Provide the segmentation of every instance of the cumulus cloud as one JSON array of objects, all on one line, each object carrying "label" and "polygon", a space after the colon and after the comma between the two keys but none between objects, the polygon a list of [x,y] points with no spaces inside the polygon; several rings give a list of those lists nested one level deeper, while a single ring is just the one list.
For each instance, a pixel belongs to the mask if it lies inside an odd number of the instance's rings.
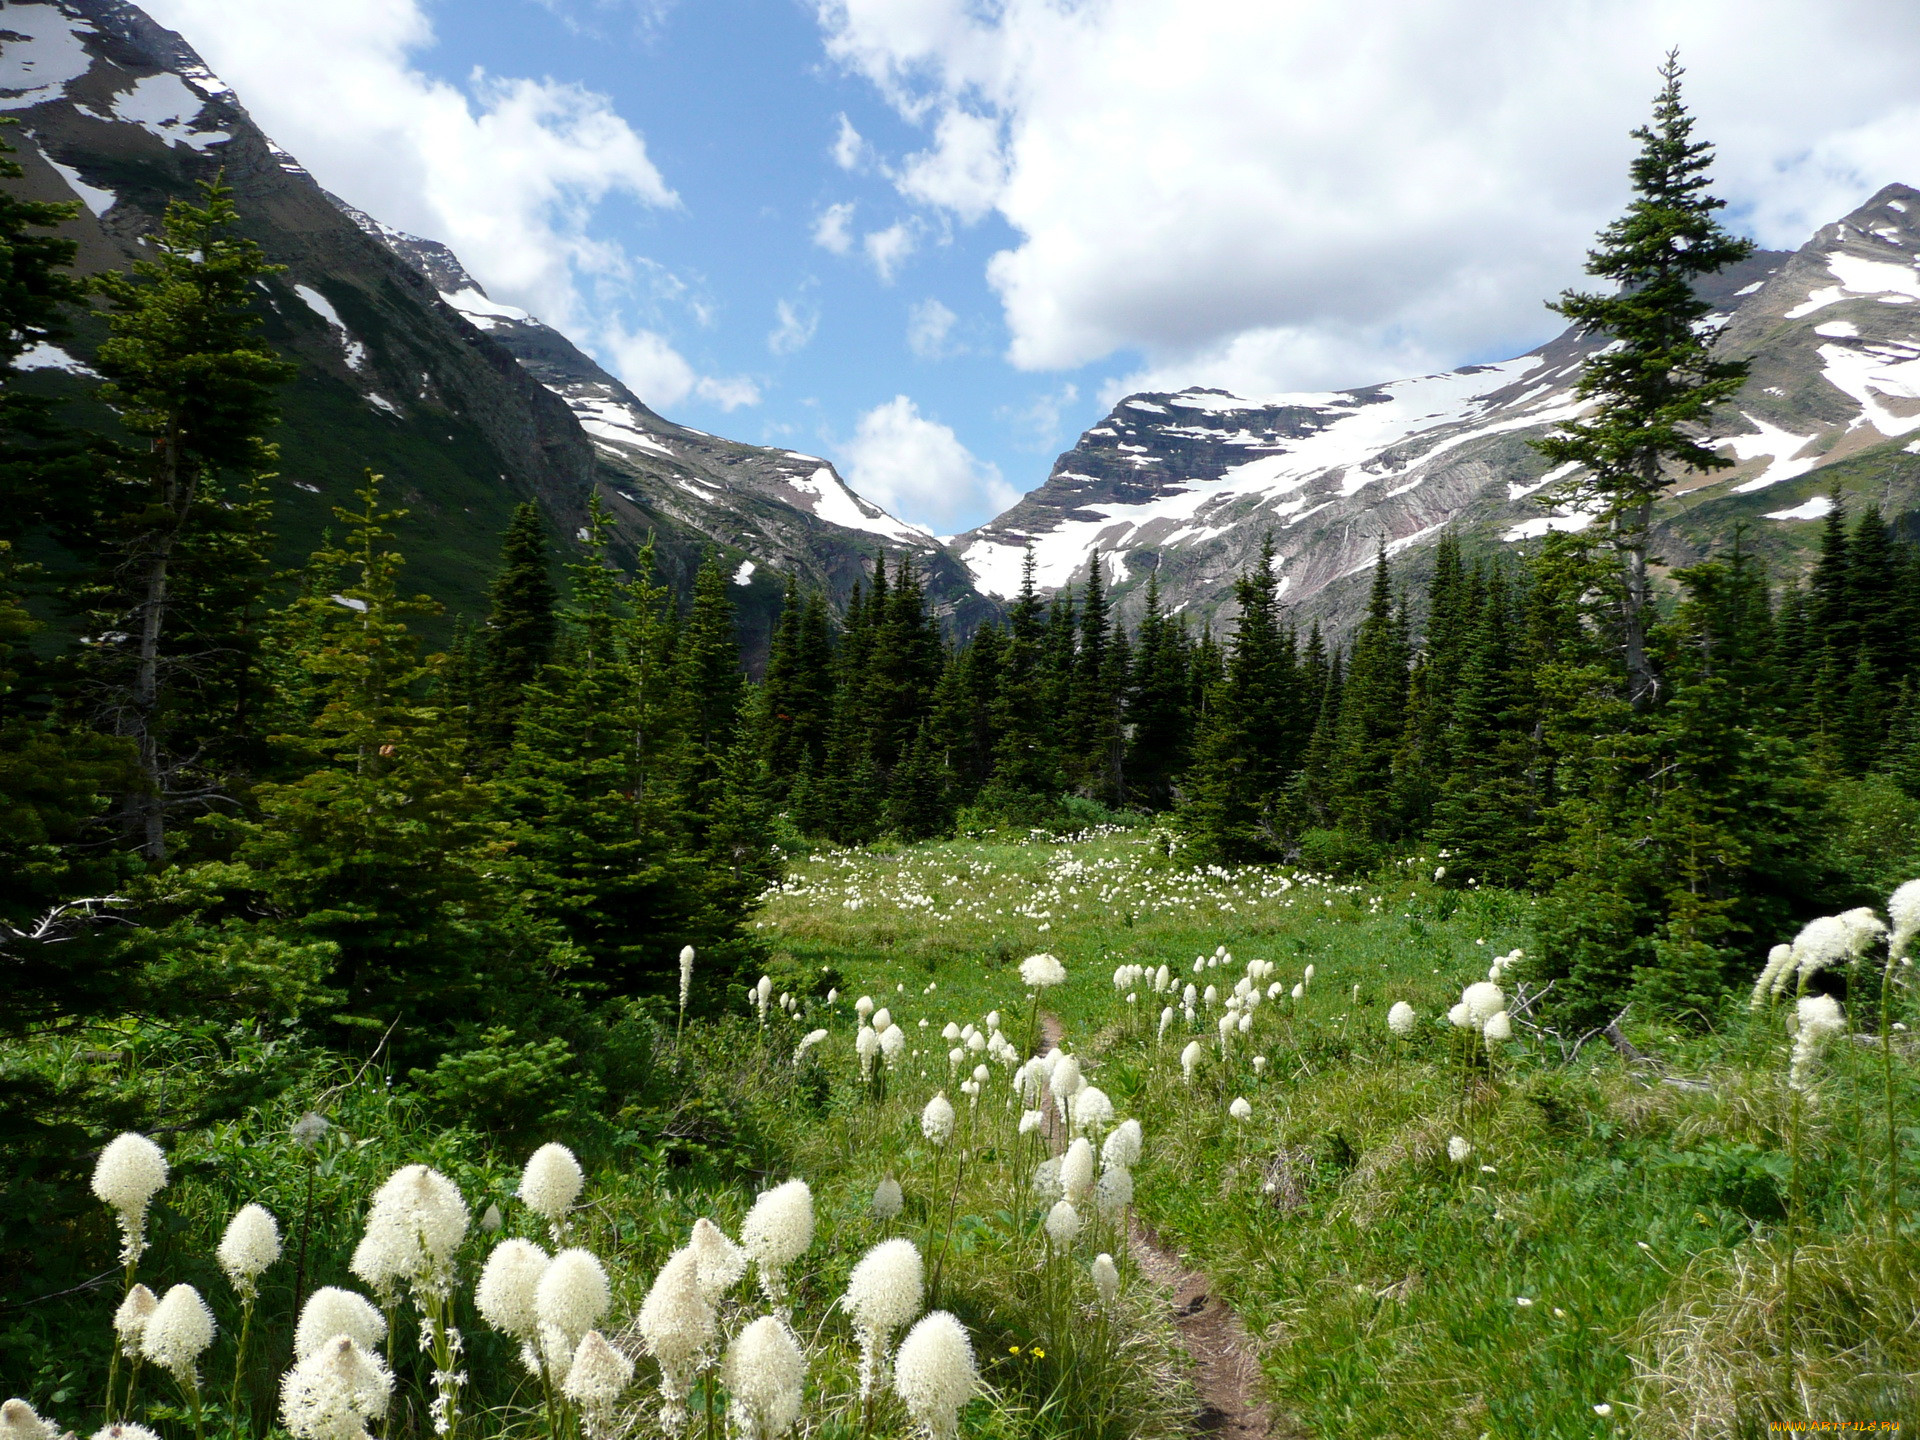
[{"label": "cumulus cloud", "polygon": [[996,466],[974,456],[947,425],[922,415],[912,398],[897,394],[892,400],[861,415],[853,439],[838,448],[842,467],[855,489],[901,518],[930,526],[943,535],[995,515],[1017,501],[1020,493],[1007,483]]},{"label": "cumulus cloud", "polygon": [[954,312],[936,298],[929,298],[910,307],[907,340],[911,352],[922,359],[939,360],[957,352],[949,347],[949,337],[958,317]]},{"label": "cumulus cloud", "polygon": [[845,114],[841,113],[837,116],[838,130],[829,152],[836,164],[843,170],[855,170],[860,166],[866,151],[866,143]]},{"label": "cumulus cloud", "polygon": [[816,219],[812,235],[814,244],[836,255],[846,255],[850,251],[853,241],[851,226],[855,205],[853,201],[828,206]]},{"label": "cumulus cloud", "polygon": [[906,222],[897,222],[885,229],[868,233],[862,241],[869,260],[883,283],[891,284],[898,269],[917,247],[917,236],[914,228]]},{"label": "cumulus cloud", "polygon": [[[155,20],[182,32],[241,97],[261,126],[332,191],[386,223],[448,243],[494,297],[532,310],[594,352],[651,403],[670,405],[691,395],[739,404],[752,383],[701,378],[660,330],[660,302],[678,297],[700,320],[700,303],[656,264],[629,253],[595,226],[599,206],[617,196],[669,211],[681,203],[650,157],[644,139],[615,111],[607,97],[574,84],[472,73],[461,86],[430,77],[414,66],[413,56],[434,43],[422,0],[248,0],[144,0]],[[569,6],[569,14],[616,13],[643,19],[663,7],[627,0],[622,5]]]},{"label": "cumulus cloud", "polygon": [[1790,247],[1891,179],[1920,180],[1920,107],[1911,100],[1911,76],[1920,66],[1920,13],[1863,0],[1621,0],[1602,6],[1542,6],[1531,0],[1381,0],[1361,23],[1337,0],[1218,0],[1206,6],[1168,6],[1161,0],[999,0],[815,0],[828,52],[927,134],[929,147],[887,171],[904,199],[963,224],[996,212],[1019,237],[987,265],[1010,331],[1009,360],[1029,370],[1078,366],[1123,352],[1142,356],[1141,377],[1265,390],[1360,383],[1526,347],[1558,327],[1540,300],[1578,282],[1587,244],[1627,197],[1628,129],[1646,120],[1662,53],[1679,45],[1701,134],[1720,145],[1717,184],[1735,219],[1768,245]]},{"label": "cumulus cloud", "polygon": [[817,328],[819,318],[818,309],[801,301],[791,301],[783,299],[776,303],[776,325],[767,338],[768,350],[777,355],[790,354],[803,348],[812,340]]}]

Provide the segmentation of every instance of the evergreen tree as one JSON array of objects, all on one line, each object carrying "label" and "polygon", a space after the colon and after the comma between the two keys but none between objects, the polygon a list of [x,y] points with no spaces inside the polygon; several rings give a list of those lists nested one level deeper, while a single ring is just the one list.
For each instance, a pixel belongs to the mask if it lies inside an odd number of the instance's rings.
[{"label": "evergreen tree", "polygon": [[500,999],[501,967],[515,943],[498,923],[504,902],[487,877],[497,835],[486,815],[487,793],[464,773],[462,733],[425,695],[442,658],[422,658],[408,621],[440,610],[427,596],[403,597],[398,582],[403,563],[387,527],[405,512],[381,510],[378,476],[369,476],[356,510],[335,510],[349,530],[344,544],[322,548],[314,565],[330,582],[295,598],[293,632],[306,642],[296,667],[311,679],[315,710],[305,727],[278,740],[309,769],[295,780],[257,786],[258,819],[231,819],[218,826],[234,841],[234,862],[201,866],[197,883],[229,898],[233,910],[300,944],[322,946],[336,958],[330,980],[344,997],[336,1022],[376,1038],[404,1016],[410,1044],[423,1043],[483,1003]]},{"label": "evergreen tree", "polygon": [[295,373],[256,336],[259,322],[251,307],[255,280],[275,272],[255,243],[239,237],[231,191],[218,181],[203,185],[203,204],[170,203],[151,259],[96,277],[92,287],[107,303],[110,334],[94,363],[110,383],[100,392],[128,430],[150,442],[144,451],[122,453],[96,494],[97,515],[80,543],[98,555],[90,598],[102,631],[128,638],[92,651],[102,710],[137,750],[145,782],[124,800],[127,824],[149,862],[166,859],[168,815],[182,805],[205,801],[220,785],[194,754],[200,740],[243,722],[259,643],[257,606],[267,575],[266,505],[256,482],[275,457],[264,435],[275,419],[274,389]]},{"label": "evergreen tree", "polygon": [[1022,589],[1011,608],[998,670],[998,686],[993,711],[995,738],[994,773],[983,799],[1005,819],[1028,823],[1050,816],[1063,785],[1053,734],[1054,702],[1059,687],[1047,664],[1049,656],[1059,657],[1063,644],[1071,655],[1071,632],[1060,617],[1068,613],[1056,602],[1053,621],[1043,619],[1044,610],[1034,584],[1034,560],[1029,550],[1024,564]]},{"label": "evergreen tree", "polygon": [[497,765],[509,751],[526,687],[538,677],[552,656],[556,633],[556,593],[550,573],[550,559],[544,523],[535,501],[518,506],[504,536],[500,566],[489,592],[489,614],[477,637],[471,705],[473,738],[486,764]]},{"label": "evergreen tree", "polygon": [[682,804],[700,844],[704,844],[706,824],[726,795],[728,758],[738,736],[744,689],[730,580],[731,567],[716,552],[708,556],[696,576],[691,607],[677,641],[675,662],[686,749]]},{"label": "evergreen tree", "polygon": [[1149,573],[1142,616],[1137,633],[1136,678],[1126,713],[1129,736],[1125,764],[1130,799],[1155,810],[1171,807],[1175,782],[1186,768],[1191,743],[1190,664],[1184,628],[1162,612],[1157,568]]},{"label": "evergreen tree", "polygon": [[1652,597],[1648,566],[1652,506],[1667,486],[1669,465],[1702,472],[1733,464],[1702,441],[1700,426],[1743,386],[1749,366],[1714,352],[1719,329],[1702,323],[1713,307],[1694,291],[1694,281],[1748,257],[1754,246],[1727,233],[1714,216],[1726,203],[1708,194],[1712,146],[1692,139],[1693,119],[1682,102],[1678,58],[1670,53],[1660,71],[1664,86],[1655,102],[1653,124],[1632,132],[1642,147],[1631,168],[1634,196],[1625,215],[1606,228],[1588,261],[1587,273],[1617,282],[1615,294],[1566,293],[1551,307],[1580,327],[1582,333],[1615,341],[1586,359],[1575,393],[1598,403],[1590,419],[1566,423],[1558,434],[1533,443],[1555,465],[1578,464],[1580,472],[1542,493],[1553,504],[1574,504],[1598,516],[1621,566],[1619,619],[1628,698],[1637,711],[1655,701],[1659,681],[1645,643]]},{"label": "evergreen tree", "polygon": [[1399,831],[1399,818],[1394,812],[1395,785],[1394,764],[1407,716],[1409,659],[1403,627],[1395,613],[1388,562],[1383,547],[1377,561],[1367,612],[1356,635],[1346,676],[1328,783],[1331,812],[1340,827],[1354,837],[1371,842],[1391,841]]}]

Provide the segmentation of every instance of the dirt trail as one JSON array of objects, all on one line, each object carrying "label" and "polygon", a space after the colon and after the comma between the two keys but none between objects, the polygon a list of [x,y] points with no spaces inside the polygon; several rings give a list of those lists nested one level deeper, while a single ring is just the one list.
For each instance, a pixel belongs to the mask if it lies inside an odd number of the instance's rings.
[{"label": "dirt trail", "polygon": [[[1274,1433],[1270,1409],[1259,1397],[1260,1375],[1252,1338],[1238,1315],[1215,1294],[1207,1275],[1188,1266],[1184,1258],[1163,1243],[1153,1231],[1136,1218],[1131,1223],[1129,1241],[1132,1258],[1143,1276],[1167,1293],[1177,1333],[1194,1366],[1194,1383],[1200,1407],[1191,1427],[1196,1434],[1235,1440],[1263,1440]],[[1044,1131],[1055,1154],[1064,1147],[1064,1128],[1049,1096],[1043,1095]],[[1059,1019],[1048,1012],[1041,1015],[1041,1054],[1056,1048],[1064,1033]]]}]

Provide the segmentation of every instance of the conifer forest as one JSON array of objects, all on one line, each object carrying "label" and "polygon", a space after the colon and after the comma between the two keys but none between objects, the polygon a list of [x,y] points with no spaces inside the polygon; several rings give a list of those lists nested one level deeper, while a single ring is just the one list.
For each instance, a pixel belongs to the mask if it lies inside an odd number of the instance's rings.
[{"label": "conifer forest", "polygon": [[[0,474],[0,1395],[0,1440],[423,1440],[779,1437],[1762,1436],[1787,1421],[1920,1424],[1920,1005],[1907,952],[1920,931],[1920,526],[1837,493],[1810,567],[1734,535],[1702,561],[1668,564],[1651,514],[1674,481],[1728,464],[1699,428],[1749,382],[1695,287],[1752,249],[1725,226],[1672,60],[1633,161],[1633,202],[1591,250],[1592,289],[1553,302],[1568,321],[1610,341],[1581,371],[1582,412],[1539,446],[1561,476],[1541,498],[1597,518],[1514,546],[1450,530],[1419,566],[1381,546],[1355,623],[1301,622],[1267,546],[1215,621],[1166,604],[1151,573],[1124,619],[1100,564],[1046,593],[1035,582],[971,630],[943,618],[911,553],[877,544],[849,598],[790,580],[763,662],[743,651],[732,563],[716,553],[683,585],[594,502],[577,534],[529,496],[502,535],[485,606],[461,612],[410,583],[397,490],[371,471],[303,565],[278,563],[272,431],[295,366],[261,337],[257,281],[273,271],[221,183],[173,201],[146,260],[82,280],[60,206],[0,193]],[[85,317],[106,327],[84,407],[18,385],[20,357]]]}]

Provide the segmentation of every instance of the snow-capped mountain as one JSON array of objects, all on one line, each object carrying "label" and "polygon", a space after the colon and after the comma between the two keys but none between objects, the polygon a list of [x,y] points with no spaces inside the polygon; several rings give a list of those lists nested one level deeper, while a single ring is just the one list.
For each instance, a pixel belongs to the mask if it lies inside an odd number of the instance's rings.
[{"label": "snow-capped mountain", "polygon": [[[511,505],[538,495],[562,534],[578,533],[590,493],[599,493],[616,518],[623,550],[652,537],[667,574],[684,584],[703,553],[717,546],[733,566],[749,637],[763,632],[788,572],[840,599],[879,549],[915,555],[937,606],[967,626],[994,609],[935,539],[853,493],[825,459],[726,440],[664,420],[559,333],[518,309],[492,301],[446,246],[398,232],[340,203],[254,124],[235,92],[211,72],[186,41],[123,0],[0,0],[0,110],[20,120],[12,136],[34,198],[84,201],[85,211],[70,227],[84,272],[123,267],[139,256],[170,198],[196,196],[196,183],[224,171],[248,233],[285,272],[261,284],[265,336],[302,365],[285,397],[278,513],[289,560],[308,548],[370,467],[387,475],[390,494],[412,512],[400,528],[417,583],[469,611],[479,599]],[[36,382],[55,389],[91,384],[85,362],[102,335],[94,317],[81,317],[70,350],[35,354]]]},{"label": "snow-capped mountain", "polygon": [[[1559,476],[1526,443],[1580,412],[1572,387],[1594,343],[1570,331],[1517,359],[1348,391],[1248,398],[1208,389],[1128,396],[1057,461],[1047,482],[997,519],[952,543],[984,592],[1003,597],[1016,592],[1029,546],[1043,589],[1078,582],[1097,556],[1107,578],[1124,589],[1157,567],[1169,604],[1205,614],[1229,606],[1231,582],[1274,536],[1284,601],[1343,626],[1359,586],[1380,545],[1413,561],[1449,526],[1486,544],[1521,545],[1554,529],[1583,529],[1591,516],[1546,512],[1532,496]],[[1912,508],[1920,477],[1920,287],[1920,191],[1891,184],[1847,218],[1824,228],[1798,252],[1761,252],[1702,287],[1726,324],[1723,345],[1753,360],[1752,380],[1715,426],[1734,469],[1679,479],[1661,511],[1660,555],[1680,564],[1745,521],[1764,550],[1798,549],[1809,539],[1834,483],[1899,512]]]}]

